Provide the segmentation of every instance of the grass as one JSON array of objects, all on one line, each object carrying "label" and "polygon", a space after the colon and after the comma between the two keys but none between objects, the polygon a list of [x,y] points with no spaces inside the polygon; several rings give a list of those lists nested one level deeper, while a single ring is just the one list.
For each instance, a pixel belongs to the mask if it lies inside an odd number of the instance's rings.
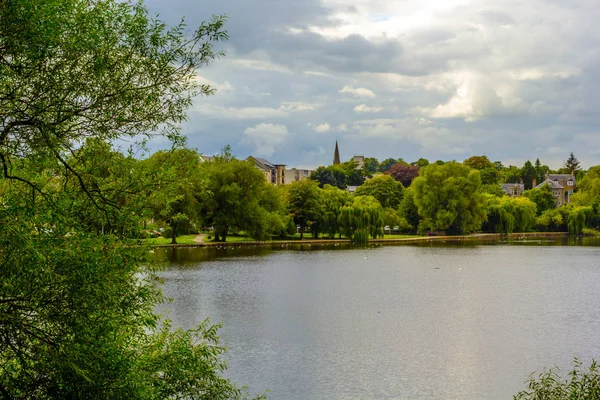
[{"label": "grass", "polygon": [[[228,235],[226,241],[228,243],[243,242],[248,242],[256,240],[246,235],[245,232],[239,232],[238,234]],[[282,240],[287,241],[291,241],[300,240],[300,233],[296,233],[292,235],[289,235],[282,239],[280,236],[272,236],[271,240],[275,241]],[[415,235],[391,234],[389,235],[385,235],[383,239],[392,239],[415,238],[421,236]],[[203,240],[205,242],[212,242],[214,239],[214,233],[208,233]],[[304,240],[315,240],[311,233],[304,233]],[[322,239],[331,240],[327,234],[321,234],[318,239]],[[337,234],[334,240],[340,239]],[[342,239],[346,239],[344,236]]]},{"label": "grass", "polygon": [[384,234],[384,239],[398,239],[413,238],[422,237],[418,235],[402,234],[386,234],[385,236]]},{"label": "grass", "polygon": [[[158,245],[171,244],[171,238],[159,237],[158,238],[142,239],[142,243],[153,245]],[[192,244],[197,243],[193,240],[197,235],[193,234],[191,235],[182,235],[177,237],[177,244]]]}]

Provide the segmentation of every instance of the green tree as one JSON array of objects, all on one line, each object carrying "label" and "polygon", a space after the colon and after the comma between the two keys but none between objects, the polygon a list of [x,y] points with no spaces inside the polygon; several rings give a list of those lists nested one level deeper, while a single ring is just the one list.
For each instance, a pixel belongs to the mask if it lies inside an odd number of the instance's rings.
[{"label": "green tree", "polygon": [[385,173],[386,172],[391,168],[391,166],[399,162],[398,160],[392,158],[388,158],[380,162],[379,167],[379,172]]},{"label": "green tree", "polygon": [[490,168],[494,168],[493,164],[490,161],[487,156],[473,156],[463,161],[463,164],[473,169],[480,170],[480,171],[486,169]]},{"label": "green tree", "polygon": [[326,167],[320,166],[312,173],[310,178],[314,181],[318,182],[320,187],[322,188],[326,185],[329,185],[337,187],[344,190],[347,186],[347,176],[346,172],[343,168],[338,165],[333,165]]},{"label": "green tree", "polygon": [[459,234],[477,231],[480,227],[485,218],[485,207],[483,195],[479,191],[481,184],[479,171],[473,170],[463,164],[455,162],[448,162],[442,166],[432,165],[427,167],[422,175],[415,179],[412,186],[415,190],[414,201],[418,208],[420,216],[430,221],[432,229],[439,230],[445,230]]},{"label": "green tree", "polygon": [[428,166],[430,164],[428,160],[424,158],[419,158],[418,160],[410,164],[421,168]]},{"label": "green tree", "polygon": [[537,214],[540,215],[544,212],[552,209],[556,207],[556,198],[552,195],[552,190],[548,184],[543,184],[540,188],[536,188],[529,190],[525,191],[523,194],[524,197],[528,198],[536,204],[537,208]]},{"label": "green tree", "polygon": [[524,197],[514,198],[505,196],[501,198],[487,195],[487,220],[484,225],[485,230],[498,233],[526,232],[531,230],[535,226],[536,220],[536,204]]},{"label": "green tree", "polygon": [[400,214],[407,222],[410,226],[409,228],[411,232],[415,233],[420,222],[421,218],[419,214],[418,207],[415,203],[415,189],[411,186],[406,189],[404,193],[404,197],[401,203],[399,208]]},{"label": "green tree", "polygon": [[372,175],[379,171],[379,163],[377,159],[372,157],[369,157],[364,159],[364,168],[368,173]]},{"label": "green tree", "polygon": [[500,177],[500,173],[495,168],[491,167],[489,168],[485,168],[481,170],[480,171],[481,181],[482,179],[482,184],[487,185],[495,185],[499,183]]},{"label": "green tree", "polygon": [[521,170],[521,176],[526,190],[531,189],[532,187],[533,180],[536,179],[537,173],[534,167],[530,161],[526,161]]},{"label": "green tree", "polygon": [[215,242],[225,242],[230,231],[236,232],[240,230],[246,231],[258,240],[267,239],[268,226],[263,223],[266,218],[271,218],[267,214],[271,211],[264,208],[261,201],[262,194],[269,185],[265,180],[264,175],[249,161],[243,161],[221,155],[212,162],[202,164],[203,173],[205,174],[206,190],[199,194],[199,216],[205,226],[213,226],[215,230]]},{"label": "green tree", "polygon": [[482,185],[479,190],[481,193],[485,193],[493,195],[497,197],[504,197],[506,194],[499,184],[483,184]]},{"label": "green tree", "polygon": [[[211,87],[199,85],[195,79],[197,69],[217,56],[211,49],[211,41],[226,38],[220,17],[184,36],[184,24],[170,29],[156,18],[149,17],[143,5],[124,1],[50,0],[46,1],[16,0],[0,2],[0,170],[3,176],[0,216],[0,393],[6,399],[103,398],[176,398],[237,399],[244,395],[220,374],[225,369],[215,327],[203,322],[193,331],[174,330],[154,313],[155,305],[164,299],[155,286],[154,260],[146,248],[132,246],[120,230],[98,233],[84,229],[81,214],[89,210],[85,202],[76,202],[76,191],[104,214],[103,218],[137,226],[140,221],[135,215],[124,216],[130,210],[121,203],[123,196],[135,197],[133,192],[118,193],[126,168],[114,174],[102,165],[94,173],[93,168],[99,158],[88,157],[84,164],[76,165],[77,150],[90,137],[105,143],[158,132],[178,141],[178,128],[194,95],[212,93]],[[110,177],[120,178],[112,185]]]},{"label": "green tree", "polygon": [[383,237],[384,215],[384,210],[379,202],[373,196],[356,196],[352,202],[341,208],[339,219],[340,227],[344,235],[350,239],[354,244],[367,244],[370,235],[372,238]]},{"label": "green tree", "polygon": [[321,198],[321,192],[316,182],[309,180],[301,180],[293,183],[287,187],[286,199],[287,209],[288,213],[293,217],[295,223],[300,226],[300,238],[302,241],[306,227],[318,222],[321,218],[322,211]]},{"label": "green tree", "polygon": [[344,206],[352,200],[352,196],[349,192],[330,185],[325,185],[321,194],[321,203],[323,208],[319,224],[322,231],[328,234],[330,238],[334,238],[337,233],[341,236],[341,232],[339,224],[339,217],[342,207]]},{"label": "green tree", "polygon": [[206,183],[200,175],[200,165],[198,152],[183,148],[169,151],[160,151],[155,153],[143,162],[148,171],[153,171],[156,175],[154,190],[149,195],[152,200],[151,205],[154,219],[163,221],[169,226],[171,235],[171,244],[177,244],[176,239],[181,229],[186,227],[189,232],[189,226],[197,221],[200,204],[198,200],[202,195]]},{"label": "green tree", "polygon": [[404,188],[401,183],[397,182],[395,179],[388,175],[378,175],[368,180],[362,185],[357,188],[355,192],[355,196],[372,196],[379,201],[384,208],[391,208],[396,209],[402,200],[403,196]]},{"label": "green tree", "polygon": [[504,183],[519,183],[522,178],[522,170],[512,165],[502,170],[502,174]]}]

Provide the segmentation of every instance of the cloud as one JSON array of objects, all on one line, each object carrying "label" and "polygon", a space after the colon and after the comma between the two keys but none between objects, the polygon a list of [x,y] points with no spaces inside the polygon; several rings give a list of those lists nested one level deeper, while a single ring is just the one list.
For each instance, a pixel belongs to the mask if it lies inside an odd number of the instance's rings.
[{"label": "cloud", "polygon": [[253,127],[249,127],[244,130],[244,136],[242,141],[253,146],[254,146],[255,155],[268,157],[274,154],[279,146],[291,135],[285,125],[268,123],[261,123]]},{"label": "cloud", "polygon": [[358,88],[354,88],[350,86],[346,85],[338,92],[343,93],[347,93],[351,94],[355,97],[366,98],[375,98],[376,96],[374,92],[366,88],[360,87]]},{"label": "cloud", "polygon": [[383,107],[371,107],[364,104],[357,105],[359,106],[354,107],[354,112],[359,113],[377,113],[383,111]]},{"label": "cloud", "polygon": [[331,130],[331,126],[327,123],[323,123],[321,124],[320,124],[315,127],[315,131],[321,133],[327,132]]},{"label": "cloud", "polygon": [[195,111],[202,115],[218,119],[254,119],[277,118],[282,118],[288,116],[289,112],[281,108],[253,107],[243,107],[239,108],[235,107],[227,107],[211,104],[200,104],[195,109]]}]

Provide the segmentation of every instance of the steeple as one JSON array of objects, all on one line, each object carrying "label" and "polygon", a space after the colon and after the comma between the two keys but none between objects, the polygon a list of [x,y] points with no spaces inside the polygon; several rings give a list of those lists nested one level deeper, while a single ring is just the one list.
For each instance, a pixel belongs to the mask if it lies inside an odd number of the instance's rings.
[{"label": "steeple", "polygon": [[339,152],[337,139],[336,141],[334,155],[333,164],[335,165],[339,165],[340,163],[340,157]]}]

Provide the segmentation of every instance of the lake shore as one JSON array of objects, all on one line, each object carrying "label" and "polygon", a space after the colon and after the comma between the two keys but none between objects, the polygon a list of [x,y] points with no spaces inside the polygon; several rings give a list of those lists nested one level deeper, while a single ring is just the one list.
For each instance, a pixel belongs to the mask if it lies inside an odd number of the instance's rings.
[{"label": "lake shore", "polygon": [[[465,235],[447,236],[427,236],[404,238],[370,239],[368,243],[387,244],[405,244],[429,242],[439,242],[443,243],[452,242],[485,241],[494,241],[526,239],[536,239],[566,237],[570,234],[566,232],[528,232],[526,233],[513,233],[509,234],[485,233]],[[150,245],[150,247],[159,248],[182,247],[227,247],[254,246],[319,245],[344,244],[351,244],[350,240],[346,239],[306,239],[302,240],[281,240],[259,241],[229,242],[201,242],[190,244],[164,244]]]}]

